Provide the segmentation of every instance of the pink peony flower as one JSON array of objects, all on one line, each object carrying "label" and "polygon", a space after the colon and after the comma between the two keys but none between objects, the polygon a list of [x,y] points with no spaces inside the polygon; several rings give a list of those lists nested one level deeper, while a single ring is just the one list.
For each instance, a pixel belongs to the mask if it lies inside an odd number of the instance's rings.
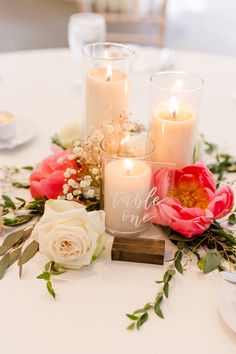
[{"label": "pink peony flower", "polygon": [[[170,227],[187,238],[203,233],[210,226],[213,219],[222,218],[232,210],[234,202],[234,195],[232,187],[225,185],[216,190],[216,182],[214,176],[205,165],[198,163],[194,165],[188,166],[182,169],[176,169],[173,184],[173,186],[164,180],[164,172],[160,170],[155,172],[153,180],[159,194],[166,197],[158,202],[156,206],[151,206],[149,211],[151,218],[151,222],[161,225]],[[166,176],[169,177],[169,172],[166,172]],[[167,187],[169,187],[169,191],[167,195]]]},{"label": "pink peony flower", "polygon": [[55,199],[62,193],[63,185],[65,182],[64,173],[67,168],[77,169],[75,161],[67,157],[73,153],[69,150],[64,151],[60,150],[55,150],[53,154],[47,158],[37,165],[35,169],[32,173],[30,177],[30,191],[33,198],[40,198]]}]

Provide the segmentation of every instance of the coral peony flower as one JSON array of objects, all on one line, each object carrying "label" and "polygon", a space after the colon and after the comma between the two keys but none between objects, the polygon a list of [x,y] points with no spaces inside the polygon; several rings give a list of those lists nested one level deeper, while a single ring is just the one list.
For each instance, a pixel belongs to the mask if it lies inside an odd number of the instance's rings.
[{"label": "coral peony flower", "polygon": [[60,150],[57,150],[50,156],[37,165],[35,169],[32,173],[30,177],[30,191],[33,198],[41,198],[56,199],[62,192],[62,187],[65,182],[64,173],[68,167],[69,168],[76,169],[76,164],[74,160],[71,160],[67,157],[73,153],[69,150],[64,151]]},{"label": "coral peony flower", "polygon": [[[164,177],[165,173],[160,170],[155,172],[153,178],[154,184],[157,188],[157,194],[167,196],[158,202],[156,206],[151,206],[149,211],[151,218],[151,222],[161,225],[170,227],[184,236],[189,238],[202,233],[209,228],[213,219],[221,218],[228,214],[232,209],[234,202],[234,196],[232,187],[225,185],[216,190],[216,182],[214,176],[205,165],[199,163],[180,169],[176,169],[174,178],[173,185],[169,185],[169,191],[167,195],[167,183]],[[168,170],[165,176],[169,176]]]}]

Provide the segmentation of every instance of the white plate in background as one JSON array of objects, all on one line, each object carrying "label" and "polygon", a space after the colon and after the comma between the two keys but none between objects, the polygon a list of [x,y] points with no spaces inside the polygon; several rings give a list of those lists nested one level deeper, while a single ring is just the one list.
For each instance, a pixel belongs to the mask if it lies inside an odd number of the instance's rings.
[{"label": "white plate in background", "polygon": [[221,316],[227,325],[236,333],[236,284],[225,281],[222,286],[220,290],[218,305],[219,307],[219,311]]},{"label": "white plate in background", "polygon": [[0,149],[13,149],[29,141],[34,138],[36,134],[36,130],[34,126],[30,120],[23,118],[19,117],[16,117],[15,132],[15,136],[10,139],[4,140],[0,140]]}]

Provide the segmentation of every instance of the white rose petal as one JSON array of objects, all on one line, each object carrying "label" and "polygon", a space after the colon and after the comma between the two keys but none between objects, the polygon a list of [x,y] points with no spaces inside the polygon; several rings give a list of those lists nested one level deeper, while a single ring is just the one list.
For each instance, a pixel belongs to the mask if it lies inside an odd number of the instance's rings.
[{"label": "white rose petal", "polygon": [[80,139],[80,126],[78,122],[76,121],[71,121],[64,127],[58,135],[58,137],[63,146],[67,147],[65,148],[69,148],[73,147],[74,142]]},{"label": "white rose petal", "polygon": [[68,268],[79,268],[85,265],[89,265],[93,257],[96,258],[103,249],[105,240],[104,236],[105,230],[105,215],[103,211],[97,211],[87,212],[83,206],[73,201],[57,200],[50,200],[46,202],[44,215],[33,230],[32,237],[39,242],[39,250],[50,258],[49,259]]}]

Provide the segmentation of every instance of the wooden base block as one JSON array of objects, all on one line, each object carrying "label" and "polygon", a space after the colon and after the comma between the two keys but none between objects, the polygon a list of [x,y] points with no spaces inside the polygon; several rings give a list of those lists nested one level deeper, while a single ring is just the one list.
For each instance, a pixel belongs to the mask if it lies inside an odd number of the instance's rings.
[{"label": "wooden base block", "polygon": [[129,237],[115,237],[113,243],[111,252],[111,256],[112,260],[133,262],[144,263],[156,264],[163,265],[164,260],[165,240],[160,240],[148,238],[134,237],[133,238]]}]

